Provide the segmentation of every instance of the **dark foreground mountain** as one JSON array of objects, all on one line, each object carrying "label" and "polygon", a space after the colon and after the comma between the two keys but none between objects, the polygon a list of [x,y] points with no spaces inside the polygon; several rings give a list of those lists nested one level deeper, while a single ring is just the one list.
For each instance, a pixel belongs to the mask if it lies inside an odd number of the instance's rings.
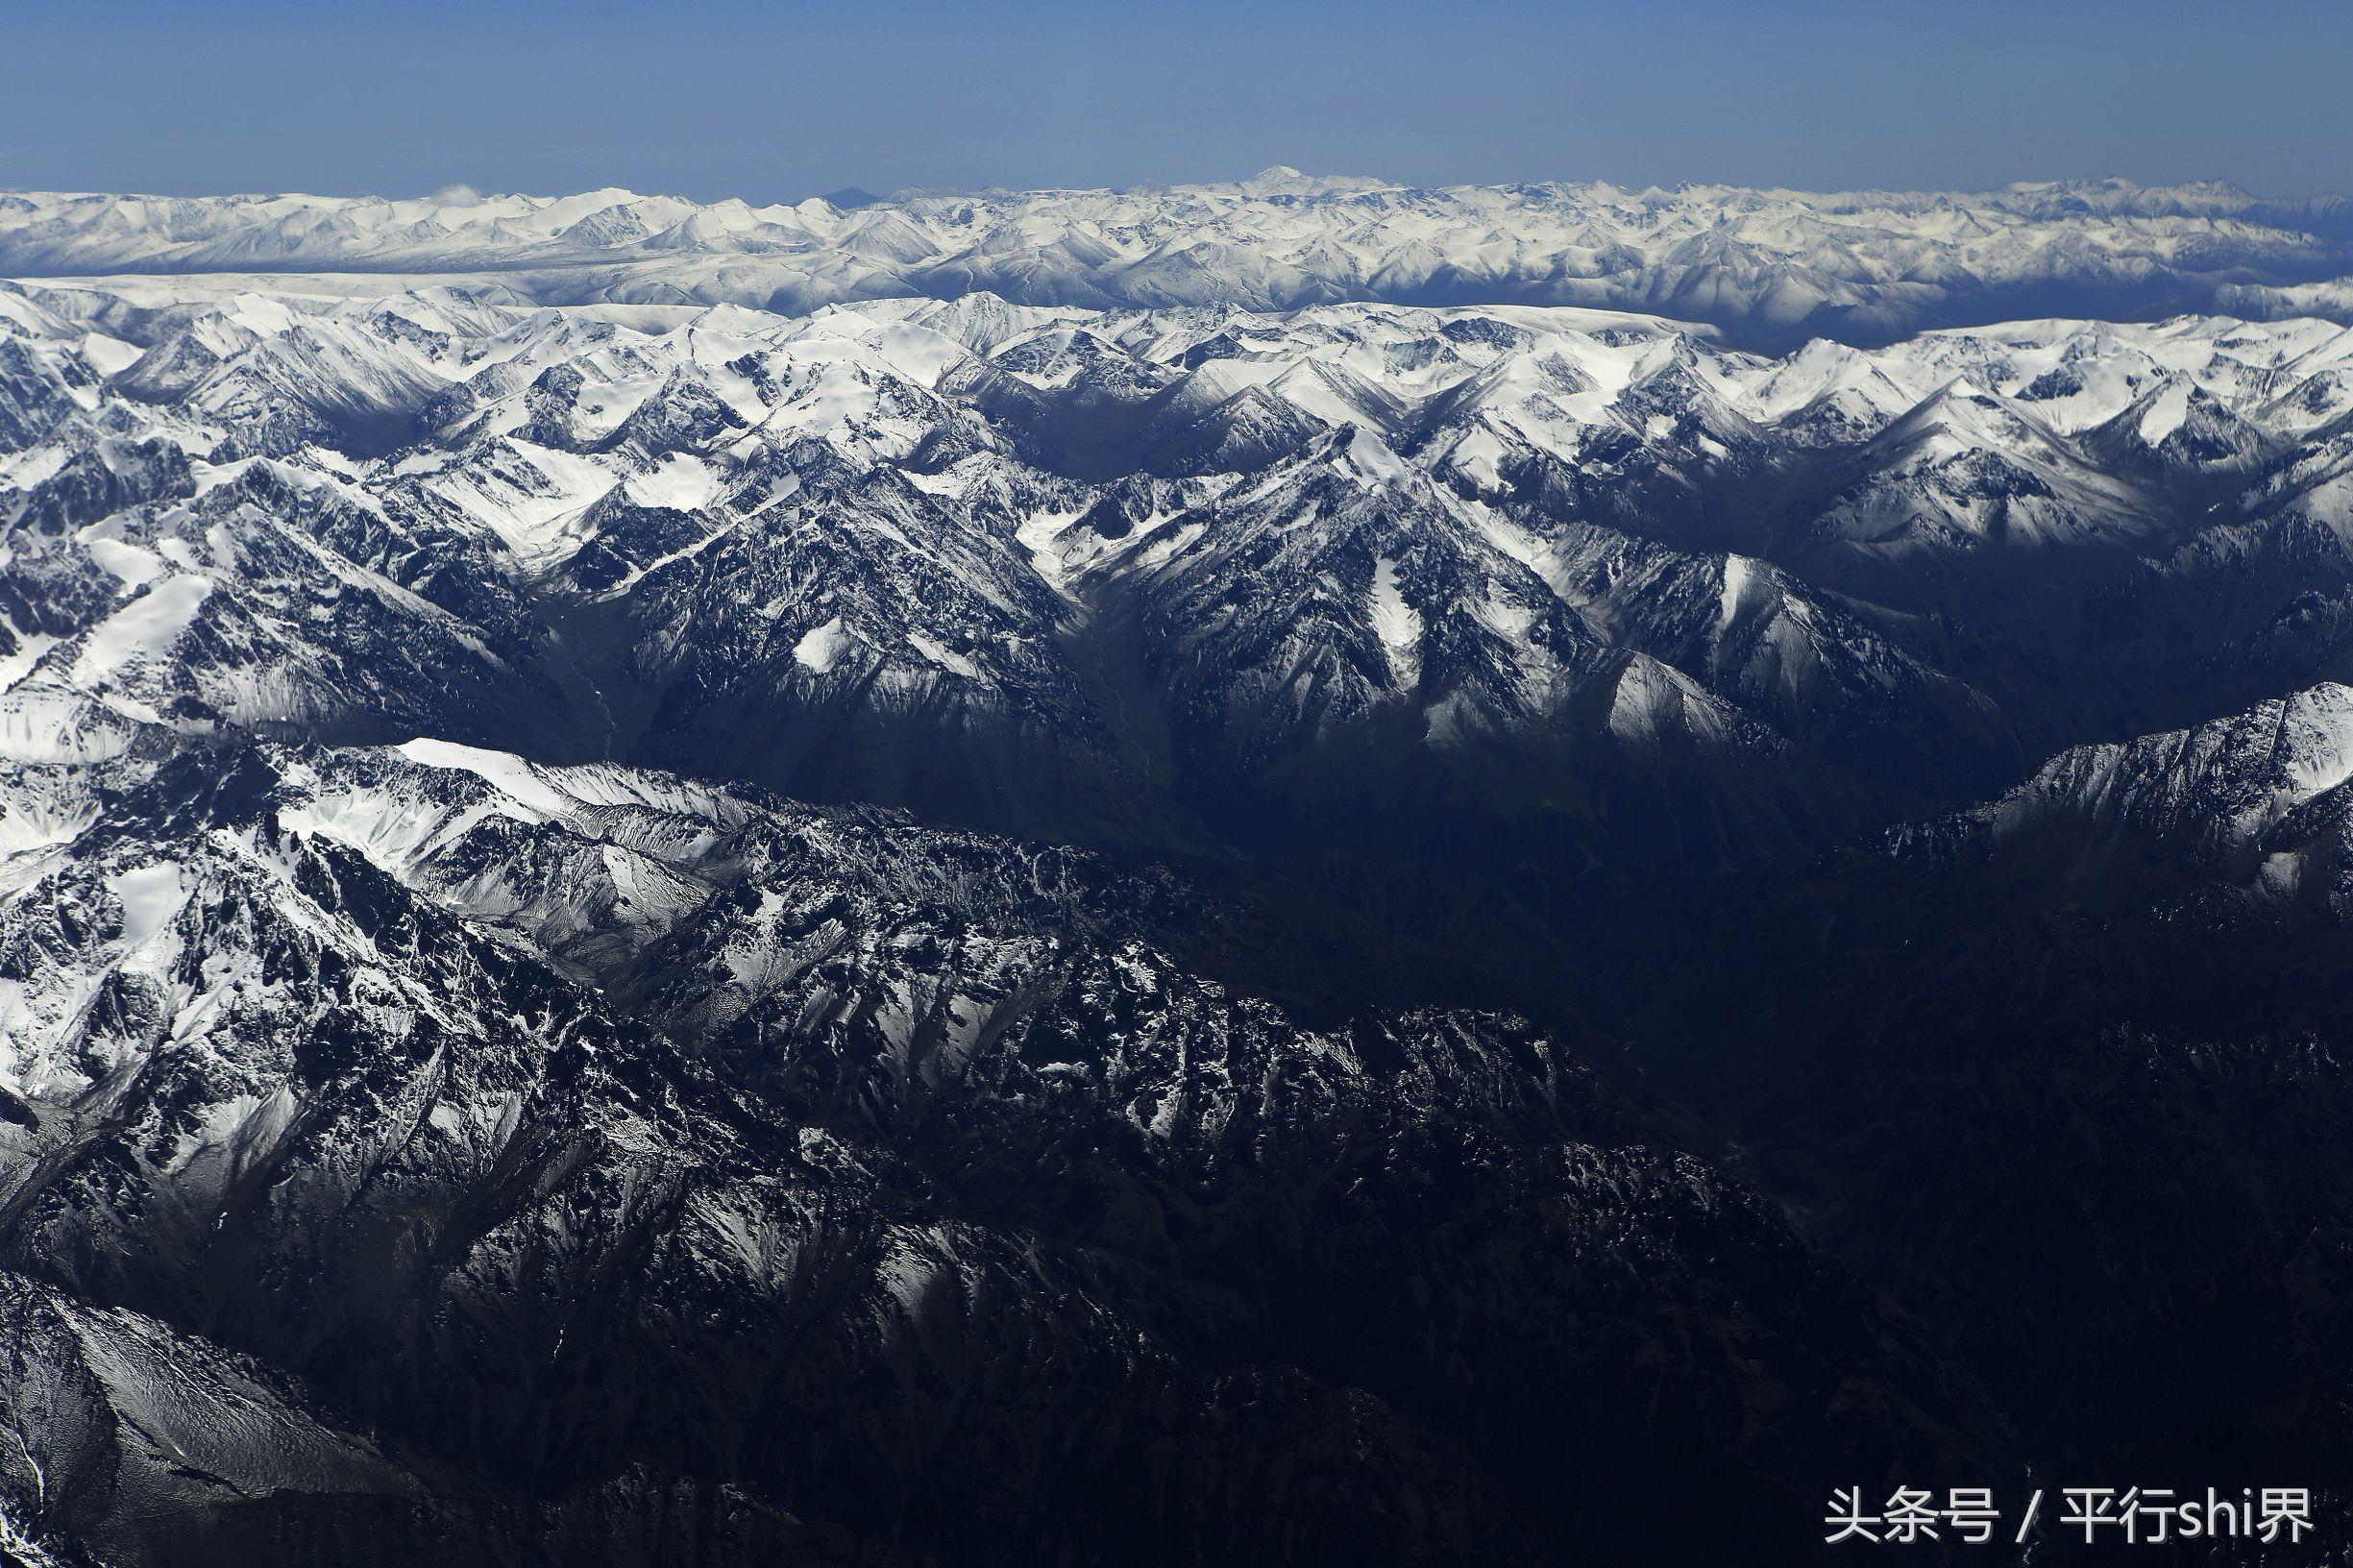
[{"label": "dark foreground mountain", "polygon": [[2353,1441],[2344,1397],[2353,1370],[2338,1323],[2353,1290],[2353,1242],[2341,1129],[2353,1096],[2341,1041],[2348,966],[2345,788],[2353,773],[2353,690],[2330,684],[2190,729],[2065,752],[1997,802],[1898,831],[1881,849],[1841,854],[1715,927],[1747,934],[1740,949],[1663,1004],[1655,1025],[1680,1060],[1652,1064],[1759,1157],[1759,1178],[1793,1204],[1807,1233],[1937,1325],[1945,1346],[1985,1376],[2037,1451],[2071,1453],[2084,1472],[2237,1477],[2295,1472],[2337,1486]]},{"label": "dark foreground mountain", "polygon": [[1475,1013],[1376,1014],[1316,1031],[1178,965],[1160,935],[1226,918],[1174,882],[1139,882],[1091,858],[603,767],[544,771],[499,754],[421,742],[396,751],[202,747],[163,762],[23,770],[9,789],[7,822],[50,843],[13,856],[0,928],[14,1078],[0,1223],[12,1352],[0,1404],[19,1440],[0,1461],[20,1533],[74,1540],[113,1561],[510,1559],[551,1550],[589,1561],[1218,1559],[1528,1561],[1559,1540],[1637,1542],[1645,1516],[1703,1486],[1728,1505],[1692,1542],[1729,1551],[1766,1528],[1802,1557],[1820,1475],[2019,1471],[2016,1449],[1975,1385],[1645,1100],[1640,1085],[1517,1018]]}]

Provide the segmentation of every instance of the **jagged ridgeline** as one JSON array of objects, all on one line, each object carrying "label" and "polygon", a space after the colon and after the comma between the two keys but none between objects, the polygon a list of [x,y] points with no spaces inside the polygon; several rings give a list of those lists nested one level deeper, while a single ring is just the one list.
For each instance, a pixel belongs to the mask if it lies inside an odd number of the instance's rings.
[{"label": "jagged ridgeline", "polygon": [[2353,331],[2335,324],[2342,214],[2209,187],[2055,186],[1947,199],[1545,186],[1420,192],[1275,172],[1237,186],[702,207],[621,192],[472,204],[0,197],[0,1548],[24,1563],[1468,1563],[1816,1561],[1833,1487],[2329,1484],[2352,1464],[2344,1007],[2353,875]]}]

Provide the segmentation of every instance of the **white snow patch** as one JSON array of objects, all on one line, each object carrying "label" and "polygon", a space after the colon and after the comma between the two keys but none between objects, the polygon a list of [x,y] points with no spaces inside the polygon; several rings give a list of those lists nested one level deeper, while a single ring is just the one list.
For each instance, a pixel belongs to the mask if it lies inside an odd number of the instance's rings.
[{"label": "white snow patch", "polygon": [[639,505],[695,511],[709,505],[720,488],[719,480],[708,465],[690,453],[673,452],[652,473],[633,476],[625,482],[628,498]]},{"label": "white snow patch", "polygon": [[88,631],[74,672],[77,682],[92,683],[138,655],[162,655],[190,624],[211,590],[209,578],[193,576],[177,576],[154,585]]},{"label": "white snow patch", "polygon": [[1391,449],[1377,436],[1360,427],[1352,430],[1346,442],[1334,453],[1334,466],[1342,472],[1381,484],[1404,486],[1412,478],[1412,471]]},{"label": "white snow patch", "polygon": [[166,569],[163,562],[155,552],[121,540],[104,537],[87,539],[86,547],[94,560],[105,570],[132,588],[141,586],[163,575]]},{"label": "white snow patch", "polygon": [[920,632],[911,631],[907,634],[907,642],[932,663],[976,682],[986,680],[985,673],[970,659]]},{"label": "white snow patch", "polygon": [[1725,559],[1718,625],[1720,630],[1728,627],[1735,619],[1745,593],[1752,579],[1752,562],[1740,554],[1728,554]]},{"label": "white snow patch", "polygon": [[576,807],[578,800],[549,784],[541,768],[509,754],[422,736],[395,747],[400,754],[423,766],[460,771],[475,774],[518,803],[551,817],[565,816]]},{"label": "white snow patch", "polygon": [[117,872],[107,879],[108,890],[122,903],[124,912],[123,941],[130,945],[140,945],[168,924],[185,904],[187,894],[181,879],[180,868],[174,863],[160,863],[152,866]]},{"label": "white snow patch", "polygon": [[826,673],[837,663],[850,641],[839,614],[804,632],[795,645],[793,654],[796,661],[805,668],[819,674]]},{"label": "white snow patch", "polygon": [[1063,537],[1065,530],[1085,512],[1074,511],[1033,514],[1023,519],[1017,529],[1017,539],[1027,552],[1034,567],[1055,591],[1066,599],[1074,597],[1069,582],[1068,564],[1065,557],[1067,542]]},{"label": "white snow patch", "polygon": [[0,657],[0,694],[9,691],[29,675],[44,653],[63,640],[52,634],[36,632],[19,634],[17,647],[12,651]]},{"label": "white snow patch", "polygon": [[110,378],[119,374],[140,358],[146,352],[137,346],[97,331],[90,331],[84,336],[81,346],[82,355],[102,375]]},{"label": "white snow patch", "polygon": [[2138,427],[2139,439],[2150,446],[2158,446],[2184,423],[2187,417],[2192,388],[2188,381],[2176,381],[2165,389],[2145,411]]},{"label": "white snow patch", "polygon": [[1370,600],[1370,622],[1381,643],[1398,687],[1411,687],[1418,680],[1423,625],[1421,616],[1409,605],[1397,584],[1397,562],[1385,556],[1377,559]]}]

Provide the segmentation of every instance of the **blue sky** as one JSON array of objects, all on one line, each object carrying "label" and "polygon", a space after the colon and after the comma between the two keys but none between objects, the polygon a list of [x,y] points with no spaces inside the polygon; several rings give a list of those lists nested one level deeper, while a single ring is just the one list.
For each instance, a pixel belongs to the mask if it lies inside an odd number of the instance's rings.
[{"label": "blue sky", "polygon": [[422,193],[451,184],[546,192],[614,184],[701,198],[789,199],[844,186],[1115,184],[1240,176],[1271,163],[1426,183],[1601,177],[1633,184],[1688,180],[1806,186],[1983,186],[2019,179],[2118,174],[2147,182],[2220,176],[2270,195],[2353,187],[2353,4],[2043,1],[1581,4],[1468,0],[1451,6],[1210,0],[1098,5],[876,0],[856,7],[685,0],[663,6],[537,0],[507,5],[116,1],[8,8],[9,89],[0,95],[0,187]]}]

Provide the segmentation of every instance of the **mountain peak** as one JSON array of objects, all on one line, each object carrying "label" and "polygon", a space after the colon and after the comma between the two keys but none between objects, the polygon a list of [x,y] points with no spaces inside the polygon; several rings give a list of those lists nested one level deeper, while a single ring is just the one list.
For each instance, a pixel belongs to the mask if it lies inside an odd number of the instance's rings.
[{"label": "mountain peak", "polygon": [[1235,188],[1251,197],[1308,197],[1360,190],[1389,188],[1387,182],[1360,177],[1310,175],[1290,165],[1278,164],[1267,167],[1249,179],[1237,183]]}]

